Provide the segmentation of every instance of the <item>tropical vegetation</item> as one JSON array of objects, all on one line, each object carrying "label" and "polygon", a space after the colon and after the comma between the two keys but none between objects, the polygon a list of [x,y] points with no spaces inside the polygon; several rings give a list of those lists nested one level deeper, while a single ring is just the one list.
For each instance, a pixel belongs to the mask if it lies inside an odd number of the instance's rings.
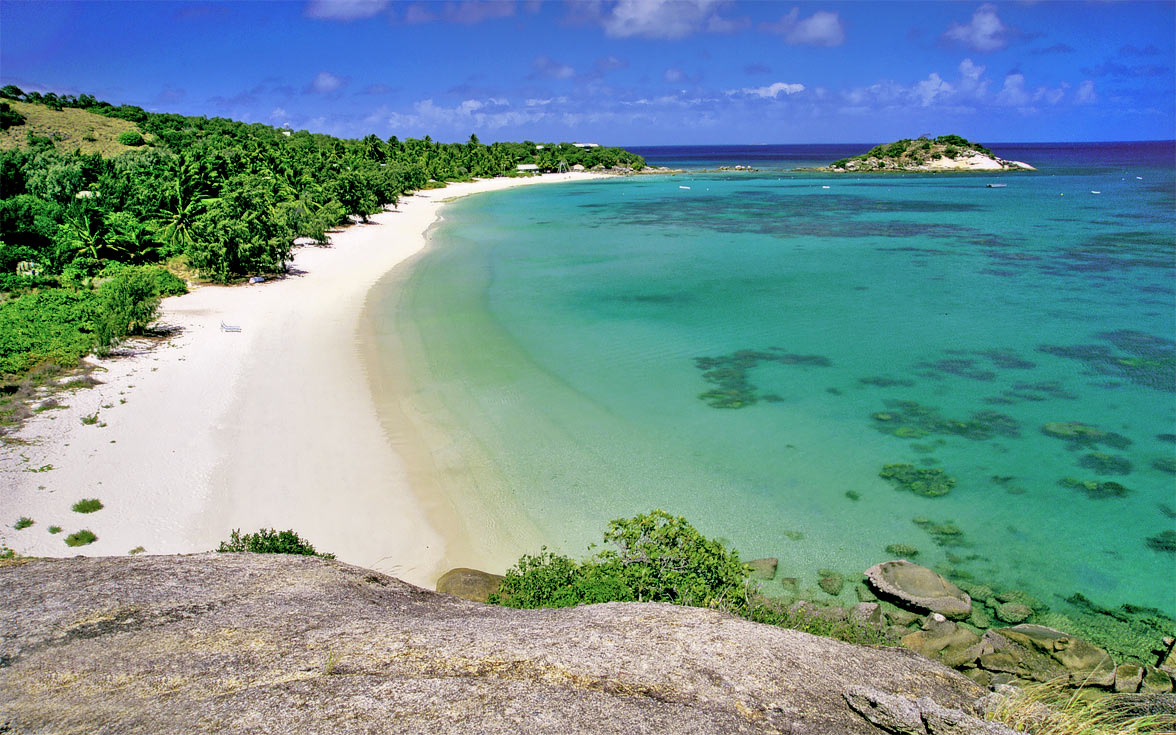
[{"label": "tropical vegetation", "polygon": [[542,549],[538,555],[524,555],[505,575],[497,592],[490,596],[489,602],[515,608],[550,608],[618,601],[660,602],[722,610],[757,622],[785,627],[856,643],[879,644],[893,643],[882,630],[865,624],[824,615],[803,605],[790,607],[759,594],[749,576],[751,569],[740,560],[738,552],[725,546],[721,541],[705,537],[685,519],[658,509],[632,518],[612,520],[603,536],[604,547],[580,561]]},{"label": "tropical vegetation", "polygon": [[0,383],[10,395],[20,381],[47,366],[72,366],[93,349],[107,349],[127,335],[145,332],[161,296],[184,292],[185,280],[200,279],[224,283],[255,275],[283,273],[297,238],[325,241],[327,230],[383,210],[413,191],[477,177],[519,175],[518,164],[535,164],[541,172],[569,167],[642,169],[644,160],[622,149],[532,142],[482,144],[473,134],[464,144],[371,135],[355,140],[214,118],[148,112],[136,106],[111,104],[86,95],[26,92],[10,84],[0,89],[0,274]]}]

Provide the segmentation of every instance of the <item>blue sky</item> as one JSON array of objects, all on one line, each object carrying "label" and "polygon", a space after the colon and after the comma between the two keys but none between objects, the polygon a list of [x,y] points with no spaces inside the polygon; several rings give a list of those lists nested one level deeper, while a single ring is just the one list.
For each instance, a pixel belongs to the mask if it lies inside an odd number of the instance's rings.
[{"label": "blue sky", "polygon": [[880,142],[923,134],[956,133],[983,142],[1171,139],[1176,136],[1176,2],[746,2],[715,0],[590,0],[579,2],[320,0],[301,2],[5,2],[0,3],[0,82],[34,90],[79,93],[159,111],[226,117],[352,137],[374,134],[464,140],[473,132],[483,140],[589,140],[612,144]]}]

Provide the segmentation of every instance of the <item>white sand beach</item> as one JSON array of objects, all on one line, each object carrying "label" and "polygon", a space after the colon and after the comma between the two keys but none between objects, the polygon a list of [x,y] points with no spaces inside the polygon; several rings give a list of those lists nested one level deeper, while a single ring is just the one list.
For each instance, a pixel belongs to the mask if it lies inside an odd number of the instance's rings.
[{"label": "white sand beach", "polygon": [[[134,349],[134,355],[97,360],[99,386],[60,397],[68,407],[38,413],[0,452],[0,542],[23,554],[43,556],[122,555],[140,547],[148,554],[198,552],[213,549],[235,529],[290,528],[339,559],[390,573],[428,587],[447,566],[447,552],[457,528],[426,512],[426,490],[412,486],[404,463],[373,406],[358,333],[366,295],[379,278],[426,246],[426,233],[447,199],[523,185],[598,177],[575,173],[529,178],[498,178],[425,191],[401,201],[400,207],[330,236],[331,246],[298,249],[288,277],[259,284],[197,287],[190,294],[164,300],[159,323],[177,329],[177,335],[152,349]],[[82,528],[97,534],[95,543],[73,549],[64,543],[65,536]],[[104,507],[91,515],[72,512],[72,504],[84,498],[98,498]],[[23,516],[34,525],[17,531],[13,526]],[[222,323],[240,327],[240,332],[222,331]],[[83,423],[83,418],[97,414],[97,423]]]}]

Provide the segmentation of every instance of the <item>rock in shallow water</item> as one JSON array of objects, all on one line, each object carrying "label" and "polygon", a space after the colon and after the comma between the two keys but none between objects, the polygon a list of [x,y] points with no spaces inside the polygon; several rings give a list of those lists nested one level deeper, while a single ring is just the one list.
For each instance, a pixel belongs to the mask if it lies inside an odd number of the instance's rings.
[{"label": "rock in shallow water", "polygon": [[917,610],[935,612],[954,618],[967,618],[972,609],[971,598],[956,586],[932,570],[904,560],[882,562],[866,571],[866,577],[876,591],[900,605]]},{"label": "rock in shallow water", "polygon": [[1017,602],[1008,602],[998,605],[995,611],[996,617],[1003,622],[1016,624],[1023,622],[1033,615],[1033,609],[1027,605]]},{"label": "rock in shallow water", "polygon": [[749,577],[754,580],[759,580],[768,581],[773,579],[777,573],[778,563],[778,559],[774,558],[764,558],[750,561],[745,564],[751,569]]},{"label": "rock in shallow water", "polygon": [[455,568],[445,573],[437,582],[436,589],[438,593],[454,595],[466,600],[485,603],[491,594],[497,592],[504,576],[467,568]]}]

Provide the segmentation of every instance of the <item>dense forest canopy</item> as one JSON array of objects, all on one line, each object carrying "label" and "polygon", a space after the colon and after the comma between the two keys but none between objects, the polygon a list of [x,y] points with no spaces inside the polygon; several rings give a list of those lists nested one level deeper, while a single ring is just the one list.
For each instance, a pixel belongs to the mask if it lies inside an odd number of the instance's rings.
[{"label": "dense forest canopy", "polygon": [[[475,178],[517,174],[518,164],[534,164],[544,172],[580,165],[588,169],[642,169],[645,160],[622,149],[532,142],[481,144],[473,134],[466,143],[439,143],[430,139],[367,137],[355,140],[224,119],[152,113],[131,105],[113,105],[90,96],[29,92],[10,85],[0,89],[0,118],[7,136],[19,135],[26,121],[16,104],[36,104],[52,110],[78,109],[99,116],[129,121],[138,127],[118,134],[119,155],[82,154],[78,144],[88,133],[65,130],[42,134],[27,130],[19,148],[0,151],[0,375],[17,376],[43,361],[70,361],[119,336],[118,324],[99,329],[102,288],[111,281],[155,282],[156,275],[130,275],[161,267],[221,283],[256,274],[281,273],[298,236],[323,241],[327,229],[376,213],[412,191]],[[56,315],[50,320],[32,318],[52,307]],[[175,290],[175,283],[161,279],[165,289],[150,298]],[[121,328],[122,335],[142,324],[132,319]],[[55,338],[45,332],[51,322],[60,334]]]}]

